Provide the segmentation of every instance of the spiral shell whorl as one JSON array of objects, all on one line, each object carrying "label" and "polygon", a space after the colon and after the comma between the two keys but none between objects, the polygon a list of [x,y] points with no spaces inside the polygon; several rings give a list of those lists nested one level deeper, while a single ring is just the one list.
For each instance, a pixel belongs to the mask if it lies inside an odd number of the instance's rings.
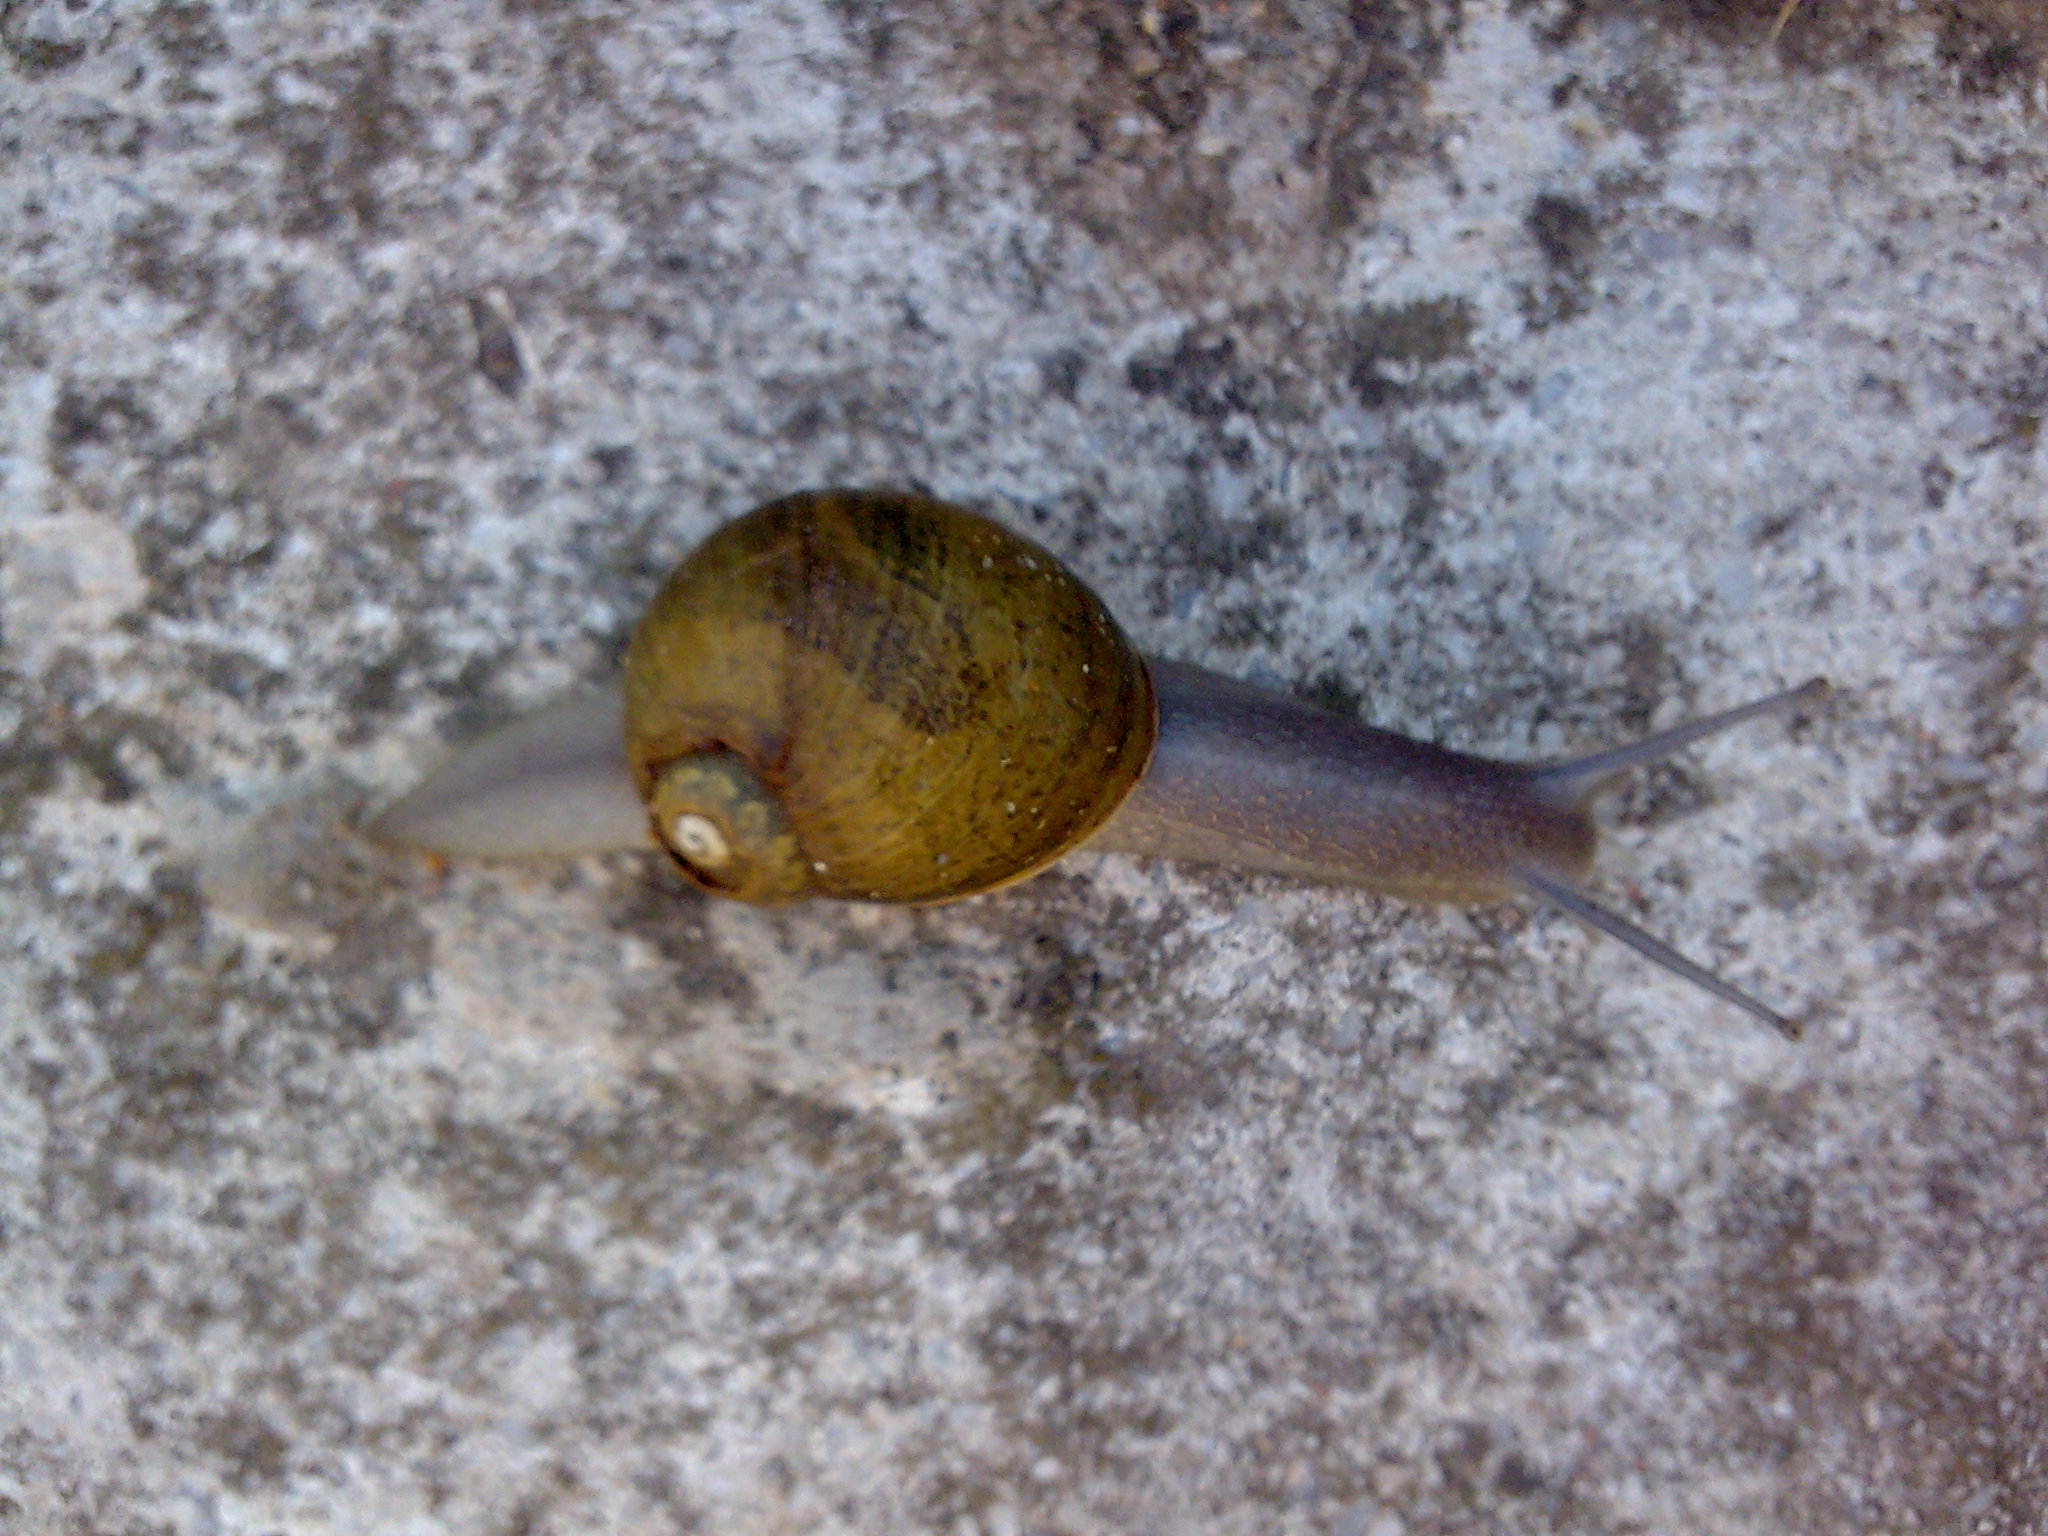
[{"label": "spiral shell whorl", "polygon": [[[977,515],[924,496],[828,490],[776,500],[719,529],[671,575],[633,634],[625,664],[628,756],[664,843],[708,890],[770,903],[803,894],[911,902],[939,901],[997,887],[1035,872],[1087,838],[1115,809],[1145,769],[1156,728],[1156,705],[1143,662],[1099,600],[1042,548]],[[773,847],[757,879],[709,868],[676,843],[677,816],[705,818],[682,825],[696,849],[745,842],[744,819]],[[704,756],[720,763],[710,804],[677,797],[678,762]]]}]

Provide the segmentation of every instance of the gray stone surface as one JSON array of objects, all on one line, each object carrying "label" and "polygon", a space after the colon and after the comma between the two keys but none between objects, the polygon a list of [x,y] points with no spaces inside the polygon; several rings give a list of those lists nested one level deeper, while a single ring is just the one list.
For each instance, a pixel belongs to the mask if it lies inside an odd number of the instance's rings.
[{"label": "gray stone surface", "polygon": [[[30,1532],[1336,1532],[2026,1532],[2048,1497],[2048,988],[2042,867],[2048,820],[2048,305],[2045,37],[2036,3],[1806,4],[1767,46],[1772,3],[930,4],[15,4],[0,11],[0,741],[0,1528]],[[707,906],[649,859],[435,870],[364,847],[346,826],[474,726],[606,669],[659,570],[718,521],[773,493],[829,481],[918,484],[998,513],[1070,557],[1148,647],[1293,687],[1398,728],[1505,755],[1588,747],[1823,671],[1841,690],[1824,711],[1718,742],[1612,796],[1603,889],[1638,916],[1814,1022],[1795,1048],[1547,914],[1408,910],[1347,893],[1086,856],[1004,895],[932,911]]]}]

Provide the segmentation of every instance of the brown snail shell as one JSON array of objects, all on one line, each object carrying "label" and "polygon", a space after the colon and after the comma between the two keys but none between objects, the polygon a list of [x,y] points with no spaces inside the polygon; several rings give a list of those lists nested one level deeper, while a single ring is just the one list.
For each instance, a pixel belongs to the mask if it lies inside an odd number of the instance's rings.
[{"label": "brown snail shell", "polygon": [[818,896],[930,903],[1000,887],[1036,872],[1089,837],[1110,817],[1144,772],[1156,737],[1157,706],[1145,663],[1098,598],[1040,546],[978,515],[918,494],[822,490],[778,499],[719,529],[669,577],[631,636],[624,671],[626,756],[661,842],[708,890],[758,903]]}]

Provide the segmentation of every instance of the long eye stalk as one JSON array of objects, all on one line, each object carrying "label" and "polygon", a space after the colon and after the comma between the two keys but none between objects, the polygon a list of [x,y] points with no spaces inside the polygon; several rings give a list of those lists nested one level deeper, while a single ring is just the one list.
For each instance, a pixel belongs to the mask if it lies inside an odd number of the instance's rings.
[{"label": "long eye stalk", "polygon": [[1538,871],[1520,870],[1515,877],[1532,894],[1627,945],[1642,956],[1755,1017],[1789,1040],[1799,1040],[1804,1026],[1782,1014],[1682,954],[1643,929],[1600,906],[1569,883]]},{"label": "long eye stalk", "polygon": [[1567,800],[1577,800],[1617,774],[1671,756],[1693,743],[1755,719],[1817,702],[1831,692],[1827,679],[1815,677],[1798,686],[1661,731],[1638,741],[1536,769],[1538,779]]},{"label": "long eye stalk", "polygon": [[[1536,769],[1536,780],[1565,803],[1577,804],[1617,774],[1668,757],[1700,740],[1758,718],[1820,701],[1831,689],[1824,678],[1813,678],[1798,686],[1731,709],[1690,721],[1624,746]],[[1642,956],[1754,1016],[1788,1039],[1798,1039],[1804,1027],[1678,952],[1667,943],[1598,904],[1567,879],[1538,868],[1517,867],[1513,876],[1524,889],[1633,949]]]}]

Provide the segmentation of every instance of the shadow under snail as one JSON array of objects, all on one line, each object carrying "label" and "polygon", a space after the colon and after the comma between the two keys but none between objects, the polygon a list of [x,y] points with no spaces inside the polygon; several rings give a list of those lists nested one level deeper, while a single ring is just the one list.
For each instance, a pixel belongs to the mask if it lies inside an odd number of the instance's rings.
[{"label": "shadow under snail", "polygon": [[1597,841],[1585,802],[1602,781],[1733,725],[1820,698],[1821,679],[1614,749],[1555,764],[1500,763],[1384,732],[1191,665],[1142,659],[1099,599],[1045,549],[979,515],[918,494],[834,489],[773,501],[718,529],[672,573],[632,633],[619,686],[559,702],[475,742],[371,823],[379,840],[453,856],[548,857],[660,844],[705,891],[765,905],[812,897],[932,904],[1020,881],[1078,847],[1232,866],[1369,889],[1405,900],[1475,905],[1534,894],[1794,1038],[1797,1024],[1593,901],[1579,889]]}]

